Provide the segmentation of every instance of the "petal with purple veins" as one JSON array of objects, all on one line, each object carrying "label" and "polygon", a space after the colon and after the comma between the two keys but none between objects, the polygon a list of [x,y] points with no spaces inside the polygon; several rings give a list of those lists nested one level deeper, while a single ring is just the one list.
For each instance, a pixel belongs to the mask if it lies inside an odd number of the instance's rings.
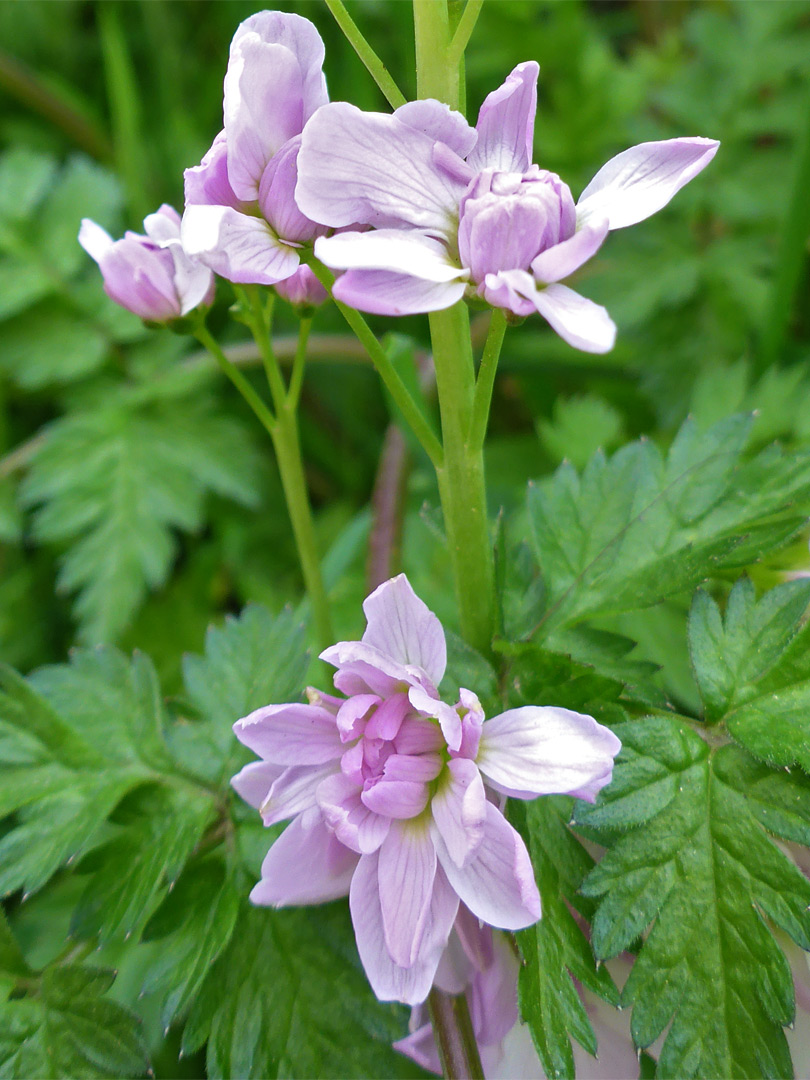
[{"label": "petal with purple veins", "polygon": [[273,783],[259,808],[264,824],[268,826],[293,817],[316,805],[316,790],[320,782],[335,773],[335,763],[331,762],[319,769],[309,765],[291,766],[283,770]]},{"label": "petal with purple veins", "polygon": [[541,252],[531,263],[531,271],[536,280],[544,285],[560,281],[573,273],[594,255],[603,242],[609,230],[607,220],[597,221],[593,220],[583,225],[572,237]]},{"label": "petal with purple veins", "polygon": [[501,86],[487,96],[480,109],[477,125],[478,142],[467,158],[474,170],[494,169],[504,171],[525,172],[531,164],[539,66],[535,61],[527,61],[516,66]]},{"label": "petal with purple veins", "polygon": [[327,824],[341,842],[360,854],[369,854],[377,850],[387,835],[391,824],[390,819],[381,816],[368,809],[360,799],[361,785],[339,772],[321,781],[317,788],[316,797]]},{"label": "petal with purple veins", "polygon": [[326,826],[318,809],[313,808],[295,819],[274,843],[262,864],[262,877],[250,894],[251,901],[256,904],[276,907],[324,903],[347,895],[358,858],[356,854],[340,843]]},{"label": "petal with purple veins", "polygon": [[264,706],[236,722],[233,729],[240,742],[264,759],[288,766],[307,765],[320,765],[340,758],[344,750],[337,731],[333,714],[321,707],[298,703]]},{"label": "petal with purple veins", "polygon": [[380,901],[385,939],[389,954],[394,963],[407,968],[415,963],[420,953],[423,932],[427,923],[437,865],[436,852],[428,829],[423,822],[410,824],[395,821],[379,851],[378,877]]},{"label": "petal with purple veins", "polygon": [[383,583],[366,598],[363,604],[363,610],[367,620],[367,626],[362,639],[363,643],[375,647],[400,663],[421,668],[436,686],[442,680],[446,665],[446,645],[444,633],[439,619],[415,593],[405,575],[401,574]]},{"label": "petal with purple veins", "polygon": [[232,47],[246,34],[256,33],[263,42],[277,44],[285,47],[296,57],[301,71],[303,92],[303,116],[304,122],[320,107],[328,101],[325,80],[322,70],[324,58],[324,44],[314,24],[309,20],[298,15],[279,11],[260,11],[242,22],[233,36]]},{"label": "petal with purple veins", "polygon": [[243,800],[256,809],[264,802],[273,783],[284,770],[284,766],[264,761],[250,762],[230,780],[231,785]]},{"label": "petal with purple veins", "polygon": [[486,797],[483,783],[477,765],[468,759],[458,758],[449,762],[439,787],[431,801],[431,810],[435,827],[443,841],[449,856],[460,869],[476,851],[482,840],[486,810]]},{"label": "petal with purple veins", "polygon": [[464,281],[436,283],[411,276],[387,271],[351,270],[342,275],[334,285],[333,294],[335,298],[346,305],[367,313],[389,316],[399,316],[443,310],[454,305],[464,296],[466,285]]},{"label": "petal with purple veins", "polygon": [[423,133],[435,141],[440,142],[461,159],[465,159],[475,145],[478,139],[477,131],[471,127],[461,113],[434,99],[422,99],[408,102],[396,109],[393,115],[409,126]]},{"label": "petal with purple veins", "polygon": [[528,301],[531,305],[567,343],[585,352],[602,353],[610,351],[615,343],[616,327],[605,308],[587,299],[566,286],[559,284],[553,284],[540,289],[530,274],[521,270],[511,270],[487,276],[486,283],[488,290],[491,281],[504,284],[518,296]]},{"label": "petal with purple veins", "polygon": [[470,275],[449,258],[445,245],[440,241],[414,230],[379,229],[366,232],[343,232],[330,237],[319,238],[315,245],[315,255],[330,268],[343,270],[358,269],[391,271],[438,283],[465,279]]},{"label": "petal with purple veins", "polygon": [[664,207],[681,188],[705,168],[713,158],[719,146],[716,140],[694,137],[642,143],[615,156],[600,169],[584,190],[577,205],[578,221],[607,218],[611,229],[627,227],[645,219]]},{"label": "petal with purple veins", "polygon": [[230,207],[201,205],[191,205],[186,208],[183,219],[181,236],[184,249],[190,255],[195,256],[216,273],[230,281],[238,283],[273,284],[291,275],[300,264],[297,251],[281,242],[262,219],[246,215]]}]

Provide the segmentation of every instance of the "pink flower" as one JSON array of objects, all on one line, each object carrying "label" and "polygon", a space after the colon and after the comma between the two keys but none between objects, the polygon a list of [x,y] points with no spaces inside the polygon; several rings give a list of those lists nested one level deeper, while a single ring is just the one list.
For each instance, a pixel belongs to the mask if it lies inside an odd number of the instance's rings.
[{"label": "pink flower", "polygon": [[293,198],[300,133],[309,118],[328,98],[322,67],[325,47],[312,22],[292,13],[263,11],[242,22],[233,38],[224,86],[224,127],[199,165],[185,171],[186,209],[183,220],[184,246],[218,274],[234,282],[271,285],[289,278],[299,269],[299,248],[327,230],[302,215]]},{"label": "pink flower", "polygon": [[551,707],[521,707],[487,720],[474,693],[463,689],[456,707],[442,703],[437,689],[447,665],[443,627],[401,575],[381,585],[363,603],[368,625],[361,641],[338,643],[321,655],[338,669],[333,680],[342,698],[311,691],[308,704],[268,705],[236,723],[234,730],[241,741],[261,757],[233,778],[234,788],[260,811],[266,824],[293,819],[264,860],[261,880],[250,895],[256,903],[278,906],[331,900],[348,892],[359,954],[377,997],[416,1005],[426,998],[462,901],[479,920],[510,931],[530,925],[540,917],[539,896],[526,846],[498,808],[504,794],[528,800],[542,794],[567,793],[591,800],[610,779],[619,739],[589,716]]},{"label": "pink flower", "polygon": [[684,138],[640,144],[612,158],[592,179],[576,204],[567,185],[555,174],[531,164],[538,64],[531,61],[519,65],[483,103],[475,130],[458,114],[434,99],[407,103],[390,115],[363,112],[346,103],[331,103],[310,120],[302,135],[296,200],[303,213],[322,224],[341,228],[353,222],[375,226],[375,232],[348,232],[315,240],[315,255],[330,267],[346,271],[335,286],[334,295],[348,305],[373,313],[396,315],[445,309],[467,295],[522,316],[538,311],[569,344],[586,351],[604,352],[613,347],[616,328],[605,310],[560,283],[596,253],[609,230],[632,225],[659,210],[712,159],[719,143],[706,138]]},{"label": "pink flower", "polygon": [[214,278],[210,270],[187,253],[180,241],[180,215],[170,206],[165,204],[144,220],[145,236],[128,231],[122,239],[114,241],[101,226],[87,218],[82,220],[78,238],[81,245],[98,264],[102,272],[105,291],[115,302],[144,319],[153,322],[167,322],[181,317],[202,303],[209,305],[213,302]]}]

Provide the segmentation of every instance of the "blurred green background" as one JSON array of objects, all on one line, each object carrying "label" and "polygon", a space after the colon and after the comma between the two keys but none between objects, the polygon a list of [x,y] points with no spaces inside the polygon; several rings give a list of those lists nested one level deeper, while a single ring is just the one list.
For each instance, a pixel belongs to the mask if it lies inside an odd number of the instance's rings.
[{"label": "blurred green background", "polygon": [[[147,0],[120,2],[8,0],[0,4],[0,614],[0,657],[24,669],[63,657],[72,642],[110,641],[151,651],[170,687],[176,683],[182,650],[199,648],[206,624],[256,598],[274,609],[301,596],[297,565],[270,450],[241,402],[188,340],[165,331],[153,333],[105,299],[96,267],[74,241],[81,217],[90,216],[118,235],[166,200],[181,208],[183,167],[197,163],[221,125],[221,92],[229,41],[237,23],[256,9],[248,3]],[[758,441],[810,439],[806,366],[810,322],[805,275],[810,144],[810,5],[803,0],[582,2],[572,0],[489,0],[473,36],[467,64],[469,117],[519,60],[535,58],[542,64],[535,161],[561,174],[576,195],[607,157],[641,140],[700,134],[723,141],[711,168],[652,220],[613,236],[581,274],[577,288],[608,307],[619,327],[618,346],[605,358],[576,353],[535,319],[508,333],[494,406],[488,464],[493,513],[520,505],[526,478],[545,474],[565,457],[581,467],[599,445],[609,451],[644,432],[664,444],[689,411],[704,423],[738,409],[759,408]],[[309,477],[341,631],[356,631],[364,581],[368,504],[389,412],[378,382],[332,309],[319,312],[301,420]],[[409,478],[404,565],[444,617],[453,620],[431,472],[417,454]],[[412,16],[405,0],[356,0],[349,8],[406,93],[414,93]],[[330,96],[384,109],[380,94],[319,1],[283,5],[314,20],[325,40]],[[228,287],[222,284],[211,323],[232,344],[245,339],[227,323]],[[426,321],[415,317],[394,327],[421,348],[426,344]],[[296,330],[292,311],[279,304],[278,333],[283,338]]]}]

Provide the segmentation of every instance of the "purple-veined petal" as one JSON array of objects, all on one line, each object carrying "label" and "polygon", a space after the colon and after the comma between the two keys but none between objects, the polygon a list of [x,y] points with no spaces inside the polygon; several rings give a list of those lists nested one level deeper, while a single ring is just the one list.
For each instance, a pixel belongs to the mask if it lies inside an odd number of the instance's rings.
[{"label": "purple-veined petal", "polygon": [[590,785],[596,782],[603,787],[613,768],[613,760],[621,749],[621,743],[614,733],[590,716],[554,706],[524,705],[487,720],[482,732],[477,764],[489,782],[505,794],[528,793],[524,797],[533,798],[538,795],[571,794],[590,791]]},{"label": "purple-veined petal", "polygon": [[464,281],[437,283],[406,275],[386,271],[364,270],[351,270],[339,277],[333,289],[334,297],[346,305],[368,313],[390,316],[399,316],[443,310],[454,305],[464,296],[466,286]]},{"label": "purple-veined petal", "polygon": [[303,91],[303,118],[304,122],[320,107],[328,101],[325,79],[322,70],[324,58],[324,44],[314,24],[306,18],[290,13],[278,11],[260,11],[242,22],[235,33],[232,44],[236,44],[245,34],[256,33],[263,42],[281,44],[294,54],[301,70]]},{"label": "purple-veined petal", "polygon": [[448,763],[440,785],[431,801],[431,810],[435,827],[442,839],[451,860],[459,867],[463,867],[479,846],[483,837],[486,808],[486,797],[482,780],[477,765],[468,759],[458,758]]},{"label": "purple-veined petal", "polygon": [[702,137],[694,137],[642,143],[619,154],[607,162],[596,174],[581,194],[577,207],[579,222],[594,218],[608,218],[610,229],[627,227],[645,219],[664,207],[679,190],[705,168],[715,155],[720,142]]},{"label": "purple-veined petal", "polygon": [[439,834],[433,833],[438,857],[452,887],[473,914],[490,925],[509,930],[517,930],[533,924],[540,916],[540,898],[534,878],[531,862],[523,840],[491,802],[485,804],[485,820],[481,842],[472,857],[460,869],[452,859]]},{"label": "purple-veined petal", "polygon": [[433,690],[433,684],[423,669],[415,665],[399,663],[377,648],[364,642],[340,642],[321,652],[320,658],[338,668],[334,681],[336,688],[348,695],[372,693],[385,698],[402,691],[403,685],[426,685]]},{"label": "purple-veined petal", "polygon": [[516,66],[501,86],[487,96],[481,107],[476,128],[478,135],[477,144],[468,157],[469,164],[477,171],[489,169],[511,172],[525,172],[531,164],[539,66],[535,61],[527,61]]},{"label": "purple-veined petal", "polygon": [[537,281],[546,284],[557,282],[569,276],[594,255],[601,245],[609,231],[607,220],[587,222],[570,238],[541,252],[531,263],[531,271]]},{"label": "purple-veined petal", "polygon": [[294,192],[297,179],[297,157],[300,145],[300,135],[288,141],[270,160],[262,173],[258,194],[259,208],[277,236],[290,243],[306,243],[323,233],[324,227],[313,223],[300,212],[294,199]]},{"label": "purple-veined petal", "polygon": [[559,284],[554,284],[539,288],[530,274],[521,270],[510,270],[487,276],[486,285],[504,283],[519,296],[530,302],[533,307],[568,344],[583,351],[594,353],[610,352],[615,342],[616,328],[605,308],[587,299],[566,286]]},{"label": "purple-veined petal", "polygon": [[264,759],[288,766],[307,765],[321,765],[338,759],[344,751],[336,726],[334,715],[323,708],[301,703],[264,706],[234,723],[234,731],[240,742]]},{"label": "purple-veined petal", "polygon": [[333,761],[320,768],[309,765],[290,766],[283,771],[273,783],[259,808],[264,824],[268,826],[292,817],[307,810],[316,805],[316,790],[321,781],[336,773],[336,767]]},{"label": "purple-veined petal", "polygon": [[426,717],[434,718],[438,720],[443,735],[448,747],[452,751],[459,751],[462,741],[462,722],[457,710],[427,693],[420,687],[412,687],[408,694],[411,705]]},{"label": "purple-veined petal", "polygon": [[355,694],[340,705],[336,718],[336,725],[341,737],[341,741],[345,742],[358,737],[364,732],[365,718],[370,709],[382,701],[378,694]]},{"label": "purple-veined petal", "polygon": [[215,287],[214,276],[211,270],[200,261],[188,255],[184,250],[180,240],[176,239],[164,244],[174,260],[174,281],[180,304],[180,314],[185,315],[203,302],[209,305],[213,302]]},{"label": "purple-veined petal", "polygon": [[[343,102],[326,105],[311,119],[302,135],[302,145],[298,160],[299,178],[295,198],[303,213],[312,220],[335,227],[367,223],[379,227],[412,227],[440,235],[450,235],[464,185],[436,168],[433,162],[433,139],[393,116],[377,113],[366,113]],[[446,109],[437,102],[433,105],[444,118]]]},{"label": "purple-veined petal", "polygon": [[393,115],[399,120],[430,137],[434,141],[440,142],[461,159],[466,158],[479,139],[476,130],[470,126],[462,114],[433,99],[422,99],[408,102],[396,109]]},{"label": "purple-veined petal", "polygon": [[429,786],[424,781],[389,779],[383,776],[365,788],[361,795],[362,802],[370,810],[383,816],[400,820],[411,819],[419,816],[427,805],[430,794]]},{"label": "purple-veined petal", "polygon": [[284,766],[264,761],[250,762],[230,780],[231,785],[242,799],[257,810],[265,800],[273,783],[281,774],[284,770]]},{"label": "purple-veined petal", "polygon": [[318,239],[315,244],[315,255],[330,268],[343,270],[358,269],[391,271],[433,282],[444,282],[467,279],[469,273],[453,263],[443,242],[414,230],[379,229],[367,232],[346,232]]},{"label": "purple-veined petal", "polygon": [[385,761],[384,770],[385,777],[390,780],[407,780],[423,782],[429,782],[436,778],[442,770],[444,765],[441,755],[436,753],[413,755],[395,754],[390,755]]},{"label": "purple-veined petal", "polygon": [[484,722],[477,764],[488,780],[500,791],[529,793],[525,797],[556,793],[573,793],[585,790],[596,780],[603,787],[604,778],[611,773],[615,756],[621,748],[620,740],[608,729],[589,716],[558,707],[524,706],[504,713]]},{"label": "purple-veined petal", "polygon": [[397,753],[405,755],[430,753],[442,749],[447,744],[439,727],[421,718],[413,717],[407,717],[403,722],[394,740],[394,746]]},{"label": "purple-veined petal", "polygon": [[429,993],[438,964],[450,934],[458,907],[458,899],[441,868],[437,866],[428,915],[423,926],[421,949],[414,964],[407,968],[396,964],[391,958],[385,939],[378,875],[379,852],[361,858],[351,883],[350,906],[359,954],[374,994],[382,1001],[392,1000],[415,1005],[425,1000]]},{"label": "purple-veined petal", "polygon": [[262,219],[246,215],[230,207],[199,205],[187,206],[184,214],[181,235],[184,249],[189,255],[196,256],[216,273],[230,281],[240,283],[273,284],[291,275],[300,264],[297,251],[281,242]]},{"label": "purple-veined petal", "polygon": [[378,875],[380,900],[386,945],[393,962],[403,967],[411,967],[419,956],[423,933],[428,917],[437,865],[436,853],[429,831],[424,822],[410,824],[394,822],[379,852]]},{"label": "purple-veined petal", "polygon": [[78,238],[79,243],[87,253],[98,263],[114,244],[113,239],[100,225],[88,218],[82,218]]},{"label": "purple-veined petal", "polygon": [[345,896],[349,891],[351,880],[359,857],[339,842],[326,826],[318,809],[314,808],[294,819],[272,846],[262,865],[262,877],[250,894],[252,903],[277,907],[286,906],[323,903]]},{"label": "purple-veined petal", "polygon": [[244,209],[245,205],[238,199],[229,182],[227,167],[227,145],[225,132],[223,129],[217,136],[199,165],[184,170],[184,185],[185,203],[187,207],[194,204],[228,206],[237,209]]},{"label": "purple-veined petal", "polygon": [[224,86],[224,128],[226,133],[228,178],[232,189],[239,199],[247,201],[258,199],[260,178],[273,155],[292,137],[299,134],[303,127],[303,84],[300,66],[294,54],[283,45],[264,42],[256,33],[248,32],[238,37],[232,45]]},{"label": "purple-veined petal", "polygon": [[401,574],[383,583],[365,599],[362,607],[368,623],[362,638],[364,644],[372,646],[402,664],[421,668],[436,686],[442,680],[446,666],[446,643],[440,620],[415,593],[405,575]]},{"label": "purple-veined petal", "polygon": [[361,787],[354,781],[341,773],[336,773],[321,782],[317,788],[316,797],[327,824],[341,842],[360,854],[369,854],[377,850],[387,835],[391,824],[390,819],[381,816],[368,809],[360,800]]}]

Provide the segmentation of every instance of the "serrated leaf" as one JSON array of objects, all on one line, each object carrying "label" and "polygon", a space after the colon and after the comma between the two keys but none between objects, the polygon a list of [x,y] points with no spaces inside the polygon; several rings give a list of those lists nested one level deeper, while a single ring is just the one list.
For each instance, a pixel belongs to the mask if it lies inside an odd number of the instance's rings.
[{"label": "serrated leaf", "polygon": [[553,800],[541,798],[524,805],[511,806],[511,815],[527,839],[543,908],[541,921],[516,935],[524,961],[519,980],[519,1000],[521,1015],[529,1027],[546,1076],[573,1078],[575,1074],[572,1037],[592,1056],[598,1053],[597,1039],[583,1003],[572,981],[572,976],[612,1004],[618,1004],[619,995],[605,967],[597,967],[591,947],[563,900],[563,894],[574,894],[593,862],[565,827]]},{"label": "serrated leaf", "polygon": [[757,602],[754,587],[746,578],[737,583],[729,596],[724,619],[712,598],[701,592],[696,593],[689,621],[690,653],[708,721],[724,719],[731,735],[755,755],[774,765],[800,764],[810,770],[810,663],[807,659],[810,629],[801,623],[810,601],[810,579],[788,581],[768,591]]},{"label": "serrated leaf", "polygon": [[[633,1004],[632,1031],[637,1046],[648,1047],[670,1024],[659,1059],[658,1074],[663,1077],[791,1076],[790,1056],[781,1026],[792,1022],[794,1005],[789,967],[762,915],[773,921],[805,948],[810,948],[810,883],[790,859],[771,842],[759,824],[760,812],[739,785],[739,749],[728,746],[713,751],[696,733],[674,719],[659,718],[622,725],[623,758],[614,774],[615,783],[601,793],[594,810],[578,805],[576,818],[588,824],[620,819],[637,824],[611,848],[582,885],[585,894],[602,898],[593,923],[593,946],[600,957],[613,956],[629,946],[652,923],[622,995],[623,1004]],[[638,779],[648,758],[646,792]],[[769,825],[778,832],[780,819],[774,814]],[[806,804],[808,790],[797,793]]]},{"label": "serrated leaf", "polygon": [[94,324],[79,317],[55,302],[49,302],[28,310],[5,323],[3,330],[2,368],[18,385],[27,390],[36,390],[47,386],[67,383],[97,370],[104,362],[108,345],[106,335]]},{"label": "serrated leaf", "polygon": [[214,412],[208,403],[177,401],[153,407],[114,402],[91,413],[77,413],[54,425],[34,459],[22,489],[23,502],[38,507],[33,526],[40,541],[71,544],[63,560],[59,579],[62,589],[79,592],[75,607],[85,641],[111,640],[127,625],[148,589],[161,586],[167,577],[175,550],[174,530],[195,531],[203,525],[205,493],[210,490],[250,506],[257,498],[254,450],[240,425]]},{"label": "serrated leaf", "polygon": [[80,938],[91,938],[98,935],[102,942],[119,935],[129,938],[144,925],[162,891],[173,886],[180,872],[196,848],[206,828],[217,816],[211,797],[188,786],[178,791],[151,785],[139,793],[137,812],[130,812],[131,822],[102,847],[95,850],[78,868],[91,876],[71,920],[71,931]]},{"label": "serrated leaf", "polygon": [[242,908],[238,931],[212,969],[192,1009],[183,1039],[184,1050],[198,1049],[207,1038],[207,1074],[214,1080],[226,1077],[261,1078],[354,1077],[413,1077],[417,1071],[412,1063],[392,1049],[391,1042],[406,1032],[407,1014],[403,1007],[377,1002],[357,962],[351,925],[345,905],[334,904],[313,909],[282,911]]},{"label": "serrated leaf", "polygon": [[636,610],[691,588],[720,569],[746,565],[784,543],[802,527],[803,516],[796,512],[810,497],[810,453],[784,455],[770,447],[750,462],[742,462],[741,455],[749,433],[750,416],[728,418],[704,433],[689,419],[682,427],[666,459],[650,441],[642,440],[624,447],[609,460],[597,453],[579,477],[571,466],[563,465],[552,478],[529,489],[529,506],[535,550],[548,590],[547,608],[538,627],[543,635],[597,614]]},{"label": "serrated leaf", "polygon": [[21,950],[9,926],[4,912],[0,907],[0,977],[24,977],[30,974],[30,969],[26,963]]},{"label": "serrated leaf", "polygon": [[41,977],[36,995],[8,1001],[0,1006],[0,1076],[13,1080],[28,1080],[32,1077],[57,1080],[67,1076],[77,1078],[140,1077],[148,1070],[148,1058],[137,1016],[103,996],[113,983],[113,973],[99,968],[64,966],[45,969]]},{"label": "serrated leaf", "polygon": [[569,459],[576,468],[583,468],[597,450],[612,450],[622,438],[622,417],[609,403],[598,397],[587,395],[580,396],[555,401],[553,412],[553,421],[543,420],[538,421],[538,433],[548,453],[555,462]]},{"label": "serrated leaf", "polygon": [[210,859],[188,869],[148,922],[143,935],[145,940],[160,940],[162,945],[161,961],[147,973],[145,992],[160,991],[164,997],[160,1016],[165,1027],[178,1017],[186,1015],[211,967],[228,943],[235,928],[243,894],[233,877],[219,860]]}]

